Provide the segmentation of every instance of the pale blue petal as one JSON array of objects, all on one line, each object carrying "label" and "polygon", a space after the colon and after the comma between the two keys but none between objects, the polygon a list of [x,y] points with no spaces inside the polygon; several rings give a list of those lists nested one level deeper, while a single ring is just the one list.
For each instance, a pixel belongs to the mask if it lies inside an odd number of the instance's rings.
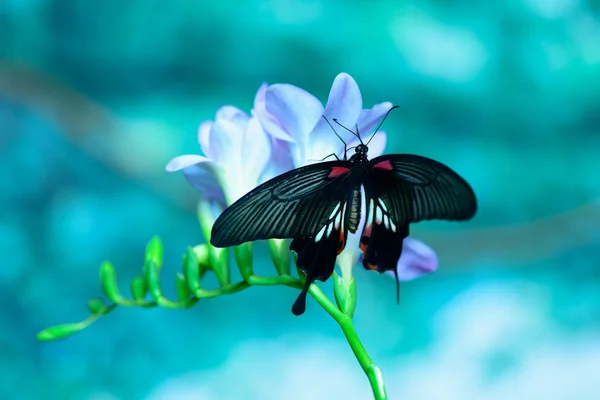
[{"label": "pale blue petal", "polygon": [[[362,107],[362,99],[360,91],[354,79],[349,75],[345,73],[341,73],[335,79],[331,88],[327,104],[323,114],[329,123],[323,118],[319,120],[310,135],[310,144],[311,148],[310,157],[313,159],[321,158],[333,153],[343,158],[344,142],[348,143],[356,139],[355,135],[334,122],[334,118],[342,125],[352,131],[356,130],[355,125],[360,115]],[[343,139],[341,141],[338,135]]]},{"label": "pale blue petal", "polygon": [[[438,264],[438,258],[434,250],[422,242],[409,237],[404,239],[402,254],[397,266],[398,279],[402,281],[409,281],[417,278],[423,275],[431,273],[437,270]],[[393,277],[393,273],[388,271],[387,274]]]},{"label": "pale blue petal", "polygon": [[292,143],[271,137],[272,152],[270,160],[259,179],[257,184],[261,184],[273,178],[291,170],[295,167],[294,166],[291,150]]},{"label": "pale blue petal", "polygon": [[213,159],[214,157],[210,148],[210,131],[212,127],[213,123],[212,121],[203,121],[200,125],[198,129],[198,141],[200,145],[203,152],[208,158]]},{"label": "pale blue petal", "polygon": [[211,159],[220,166],[224,168],[233,160],[239,159],[240,155],[239,150],[244,137],[245,126],[241,125],[225,119],[217,119],[211,128],[210,135],[210,149]]},{"label": "pale blue petal", "polygon": [[[349,75],[345,73],[341,73],[334,80],[323,115],[327,118],[339,135],[347,142],[355,138],[353,134],[340,126],[333,121],[335,118],[343,126],[353,131],[360,115],[362,108],[362,99],[360,91],[354,79]],[[332,129],[325,119],[321,118],[316,125],[310,137],[311,142],[324,143],[330,142],[334,139],[340,141],[333,133]]]},{"label": "pale blue petal", "polygon": [[366,138],[369,142],[368,146],[369,150],[369,158],[374,158],[379,156],[384,153],[387,141],[387,136],[385,132],[380,130],[374,137],[372,135]]},{"label": "pale blue petal", "polygon": [[361,111],[357,123],[361,135],[367,136],[376,128],[378,124],[381,120],[392,107],[392,103],[388,102],[384,102],[374,106],[372,109],[365,109]]},{"label": "pale blue petal", "polygon": [[199,191],[202,198],[212,202],[216,202],[222,206],[226,205],[225,195],[216,177],[213,163],[209,162],[205,162],[190,166],[184,169],[183,173],[186,179],[193,187]]},{"label": "pale blue petal", "polygon": [[242,124],[246,122],[249,118],[249,117],[245,112],[241,110],[236,107],[228,105],[224,106],[220,107],[216,114],[216,120],[222,119],[229,120],[237,124]]},{"label": "pale blue petal", "polygon": [[270,136],[264,131],[257,117],[252,117],[248,122],[246,131],[244,135],[244,140],[242,144],[240,169],[245,172],[245,177],[252,185],[256,184],[260,176],[271,159],[272,152]]},{"label": "pale blue petal", "polygon": [[183,155],[174,158],[169,162],[165,168],[167,172],[172,172],[180,170],[199,163],[211,162],[208,158],[198,155]]},{"label": "pale blue petal", "polygon": [[297,143],[301,143],[305,141],[308,135],[313,129],[321,117],[323,110],[322,104],[313,96],[304,90],[292,85],[286,84],[276,84],[270,86],[266,92],[265,107],[267,112],[277,121],[278,125],[291,139]]},{"label": "pale blue petal", "polygon": [[270,135],[275,138],[286,141],[293,141],[292,137],[284,131],[275,117],[266,111],[266,95],[268,87],[267,83],[263,83],[257,92],[254,102],[254,108],[251,113],[258,118],[265,131]]},{"label": "pale blue petal", "polygon": [[330,120],[337,119],[339,123],[353,130],[362,109],[362,96],[356,81],[349,75],[345,73],[340,73],[335,79],[331,88],[326,106],[323,114]]},{"label": "pale blue petal", "polygon": [[213,163],[208,158],[198,155],[183,155],[173,159],[167,164],[166,169],[169,172],[183,170],[184,176],[189,183],[200,192],[201,196],[211,201],[216,201],[221,204],[225,204],[225,197],[222,189],[217,181]]}]

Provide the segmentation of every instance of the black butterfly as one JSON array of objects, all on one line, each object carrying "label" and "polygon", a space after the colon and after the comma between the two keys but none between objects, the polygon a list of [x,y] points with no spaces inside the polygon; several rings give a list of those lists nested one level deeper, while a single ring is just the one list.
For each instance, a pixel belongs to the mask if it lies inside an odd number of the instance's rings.
[{"label": "black butterfly", "polygon": [[[350,159],[322,162],[298,168],[278,176],[257,187],[234,203],[219,216],[212,229],[211,244],[217,247],[228,247],[251,241],[274,238],[292,238],[290,249],[297,254],[297,266],[306,273],[306,284],[291,309],[296,316],[304,313],[308,286],[317,279],[325,282],[333,273],[337,255],[344,249],[348,232],[356,233],[361,217],[361,187],[364,188],[367,205],[366,223],[361,236],[360,245],[363,255],[363,264],[366,269],[382,272],[391,271],[395,272],[398,289],[397,264],[401,255],[403,239],[409,235],[409,223],[432,219],[453,220],[468,220],[475,214],[477,208],[475,194],[467,182],[447,166],[429,158],[408,154],[385,155],[369,160],[367,156],[368,146],[361,141]],[[360,139],[359,134],[350,131]]]}]

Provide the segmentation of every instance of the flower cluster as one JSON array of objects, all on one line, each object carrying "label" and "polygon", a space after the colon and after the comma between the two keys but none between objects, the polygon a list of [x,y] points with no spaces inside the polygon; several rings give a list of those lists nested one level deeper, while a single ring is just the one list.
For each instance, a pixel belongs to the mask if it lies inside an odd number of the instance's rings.
[{"label": "flower cluster", "polygon": [[[168,163],[166,170],[170,172],[181,170],[190,184],[200,191],[202,200],[223,209],[260,184],[286,171],[319,161],[328,156],[344,157],[344,144],[334,133],[323,116],[330,120],[335,119],[344,126],[357,128],[358,132],[365,133],[373,131],[379,121],[393,106],[388,102],[380,103],[369,109],[363,109],[362,98],[358,85],[350,75],[342,73],[335,78],[325,108],[317,98],[300,88],[287,84],[261,85],[254,100],[254,107],[250,115],[232,106],[223,106],[218,110],[214,121],[204,121],[198,129],[198,140],[204,155],[184,155],[175,158]],[[403,251],[397,267],[399,280],[410,280],[437,269],[437,260],[435,252],[423,243],[408,237],[403,243]],[[358,232],[348,238],[346,248],[337,259],[343,269],[350,270],[358,262],[360,255],[358,243],[360,226]],[[380,131],[372,139],[368,134],[363,137],[363,141],[369,141],[369,157],[373,158],[383,154],[386,142],[386,132]],[[350,148],[358,144],[358,139],[348,131],[338,129],[338,133]]]}]

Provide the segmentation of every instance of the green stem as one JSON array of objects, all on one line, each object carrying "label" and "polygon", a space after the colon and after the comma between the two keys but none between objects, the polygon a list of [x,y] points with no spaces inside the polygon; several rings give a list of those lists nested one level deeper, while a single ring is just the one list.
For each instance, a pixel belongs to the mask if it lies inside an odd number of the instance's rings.
[{"label": "green stem", "polygon": [[387,400],[388,398],[385,387],[381,370],[374,364],[360,340],[353,324],[352,319],[337,308],[316,285],[312,284],[309,289],[309,292],[315,299],[335,320],[340,326],[355,356],[359,362],[369,381],[373,392],[375,400]]}]

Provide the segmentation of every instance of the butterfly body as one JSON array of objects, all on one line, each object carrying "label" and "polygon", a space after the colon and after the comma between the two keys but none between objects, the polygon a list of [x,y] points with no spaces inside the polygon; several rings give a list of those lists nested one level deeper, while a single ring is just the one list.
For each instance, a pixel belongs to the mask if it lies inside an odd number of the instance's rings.
[{"label": "butterfly body", "polygon": [[402,251],[402,241],[409,235],[409,223],[432,219],[463,220],[471,218],[477,209],[475,195],[467,182],[445,165],[429,158],[408,154],[385,155],[369,160],[367,145],[360,143],[350,159],[325,162],[309,165],[287,172],[266,182],[245,195],[223,212],[212,227],[211,242],[215,247],[228,247],[250,241],[273,238],[292,238],[290,249],[297,254],[297,266],[306,273],[306,284],[291,310],[297,315],[304,313],[306,293],[310,284],[316,280],[326,281],[333,272],[337,255],[344,249],[348,233],[356,233],[361,220],[362,196],[363,188],[366,201],[366,222],[361,234],[360,249],[363,254],[363,267],[380,272],[393,271],[397,279],[396,267]]}]

